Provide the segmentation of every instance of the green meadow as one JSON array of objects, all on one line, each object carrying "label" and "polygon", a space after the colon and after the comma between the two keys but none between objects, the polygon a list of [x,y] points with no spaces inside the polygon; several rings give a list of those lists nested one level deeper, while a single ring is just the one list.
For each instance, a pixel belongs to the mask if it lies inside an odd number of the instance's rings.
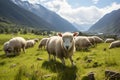
[{"label": "green meadow", "polygon": [[97,44],[97,46],[93,48],[90,48],[90,51],[76,51],[73,56],[73,59],[75,63],[75,65],[76,66],[72,67],[70,62],[69,59],[65,59],[66,65],[67,66],[63,66],[60,60],[57,57],[57,61],[52,60],[52,57],[50,62],[49,60],[48,62],[48,55],[46,50],[45,49],[39,50],[38,47],[38,43],[37,42],[33,48],[26,49],[26,53],[21,52],[21,54],[17,56],[13,57],[6,57],[4,52],[3,50],[3,46],[4,42],[5,42],[11,38],[17,36],[21,36],[25,38],[26,39],[38,38],[41,39],[46,36],[35,35],[33,34],[27,34],[23,35],[19,34],[15,35],[9,34],[0,34],[0,80],[87,80],[86,77],[90,72],[94,72],[95,76],[94,74],[96,80],[104,80],[105,78],[105,70],[110,70],[118,72],[120,72],[120,48],[108,49],[109,45],[109,43],[103,43]]}]

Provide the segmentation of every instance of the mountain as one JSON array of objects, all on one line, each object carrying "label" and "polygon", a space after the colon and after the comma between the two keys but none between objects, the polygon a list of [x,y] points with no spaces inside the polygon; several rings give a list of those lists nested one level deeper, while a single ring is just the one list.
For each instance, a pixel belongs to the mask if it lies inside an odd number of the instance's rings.
[{"label": "mountain", "polygon": [[51,26],[55,28],[53,29],[56,29],[56,31],[63,31],[61,32],[70,31],[77,31],[77,30],[71,23],[64,19],[54,12],[51,11],[42,6],[43,5],[37,4],[32,4],[27,1],[16,0],[12,0],[14,3],[23,8],[35,14],[43,19],[47,22],[53,25]]},{"label": "mountain", "polygon": [[7,19],[13,23],[20,25],[24,25],[36,28],[39,28],[43,30],[53,30],[52,27],[53,26],[41,18],[31,12],[24,9],[18,6],[11,1],[9,0],[0,0],[0,17],[6,18]]},{"label": "mountain", "polygon": [[97,22],[88,30],[88,32],[92,32],[95,33],[95,32],[99,33],[112,34],[120,35],[120,9],[116,10],[115,10],[110,13],[109,13],[104,16]]}]

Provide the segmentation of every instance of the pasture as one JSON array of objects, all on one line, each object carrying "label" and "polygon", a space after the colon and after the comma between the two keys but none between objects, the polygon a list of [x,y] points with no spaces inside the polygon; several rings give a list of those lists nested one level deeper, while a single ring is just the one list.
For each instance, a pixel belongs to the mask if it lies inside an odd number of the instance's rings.
[{"label": "pasture", "polygon": [[[4,42],[10,39],[14,35],[6,34],[0,34],[0,80],[87,80],[86,77],[88,73],[93,72],[94,72],[95,76],[94,74],[96,80],[104,80],[105,78],[105,70],[110,70],[118,72],[120,72],[120,48],[118,48],[108,49],[110,43],[103,43],[97,44],[97,46],[93,48],[90,48],[90,51],[76,51],[73,56],[73,59],[76,65],[73,67],[72,67],[70,62],[67,58],[65,61],[67,66],[63,66],[60,60],[57,57],[57,61],[55,61],[51,59],[51,61],[48,61],[48,55],[46,50],[42,49],[43,50],[38,50],[38,43],[32,48],[26,49],[26,53],[20,52],[22,53],[18,56],[12,57],[7,57],[4,55],[3,46]],[[30,38],[43,38],[44,36],[35,35],[31,34],[21,35],[19,34],[15,36],[21,36],[25,38],[25,39]]]}]

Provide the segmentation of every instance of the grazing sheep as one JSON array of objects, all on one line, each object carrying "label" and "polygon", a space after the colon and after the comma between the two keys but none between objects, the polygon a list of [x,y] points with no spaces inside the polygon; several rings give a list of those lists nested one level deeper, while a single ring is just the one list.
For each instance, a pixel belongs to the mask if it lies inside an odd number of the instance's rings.
[{"label": "grazing sheep", "polygon": [[25,52],[26,40],[24,38],[20,37],[16,37],[11,39],[10,39],[8,43],[7,41],[4,45],[4,47],[7,46],[7,50],[6,55],[11,55],[13,52],[15,56],[17,54],[22,51],[21,50],[22,48],[25,54]]},{"label": "grazing sheep", "polygon": [[27,40],[26,43],[26,47],[24,48],[29,48],[34,46],[35,44],[35,40]]},{"label": "grazing sheep", "polygon": [[33,39],[35,42],[39,42],[39,40],[40,39],[37,38]]},{"label": "grazing sheep", "polygon": [[82,49],[88,49],[91,45],[92,47],[92,45],[88,38],[84,36],[79,36],[75,38],[75,46],[77,50],[80,49],[84,50]]},{"label": "grazing sheep", "polygon": [[102,43],[103,41],[104,40],[97,36],[91,36],[95,39],[95,43]]},{"label": "grazing sheep", "polygon": [[3,49],[7,57],[8,56],[10,55],[8,54],[6,54],[10,52],[8,47],[9,43],[9,41],[8,41],[4,43]]},{"label": "grazing sheep", "polygon": [[114,41],[110,44],[109,49],[117,47],[120,47],[120,41],[118,40],[116,41]]},{"label": "grazing sheep", "polygon": [[110,43],[116,40],[112,38],[109,38],[105,40],[105,43]]},{"label": "grazing sheep", "polygon": [[78,33],[76,32],[72,34],[73,33],[68,32],[61,34],[62,33],[58,33],[58,36],[54,36],[49,38],[46,45],[47,45],[46,48],[49,55],[49,61],[50,59],[50,55],[52,54],[53,55],[55,60],[56,60],[56,56],[61,59],[62,63],[62,64],[66,65],[65,64],[64,58],[69,58],[71,62],[72,65],[75,65],[73,63],[72,56],[75,50],[75,44],[74,37],[78,35]]},{"label": "grazing sheep", "polygon": [[42,39],[39,44],[38,48],[41,49],[42,49],[43,46],[45,50],[46,43],[49,38],[42,38]]}]

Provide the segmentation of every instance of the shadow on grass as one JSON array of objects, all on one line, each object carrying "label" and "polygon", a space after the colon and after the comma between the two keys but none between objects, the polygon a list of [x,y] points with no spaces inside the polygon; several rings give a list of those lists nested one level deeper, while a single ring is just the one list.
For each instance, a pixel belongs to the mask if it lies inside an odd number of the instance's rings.
[{"label": "shadow on grass", "polygon": [[57,72],[61,71],[65,69],[65,67],[62,63],[52,60],[48,61],[44,61],[42,65],[42,68],[48,69],[53,72]]},{"label": "shadow on grass", "polygon": [[5,54],[1,54],[0,57],[1,58],[3,59],[7,57],[6,56]]},{"label": "shadow on grass", "polygon": [[0,58],[4,59],[5,58],[12,58],[20,55],[12,55],[6,56],[5,54],[1,54],[0,57]]},{"label": "shadow on grass", "polygon": [[76,66],[71,67],[73,66],[70,67],[66,65],[65,67],[62,63],[54,61],[55,60],[50,60],[52,61],[44,61],[42,65],[42,69],[43,68],[47,69],[53,72],[56,72],[57,73],[57,77],[56,75],[52,80],[75,80],[77,76],[76,75],[77,71],[78,71]]},{"label": "shadow on grass", "polygon": [[0,61],[0,66],[2,66],[6,64],[5,60],[4,62],[3,60],[1,63]]},{"label": "shadow on grass", "polygon": [[85,52],[91,52],[91,50],[89,49],[81,49],[76,51]]},{"label": "shadow on grass", "polygon": [[77,70],[76,66],[73,67],[66,67],[64,71],[62,71],[58,72],[58,74],[56,78],[58,78],[55,80],[76,80],[77,74],[76,76]]}]

